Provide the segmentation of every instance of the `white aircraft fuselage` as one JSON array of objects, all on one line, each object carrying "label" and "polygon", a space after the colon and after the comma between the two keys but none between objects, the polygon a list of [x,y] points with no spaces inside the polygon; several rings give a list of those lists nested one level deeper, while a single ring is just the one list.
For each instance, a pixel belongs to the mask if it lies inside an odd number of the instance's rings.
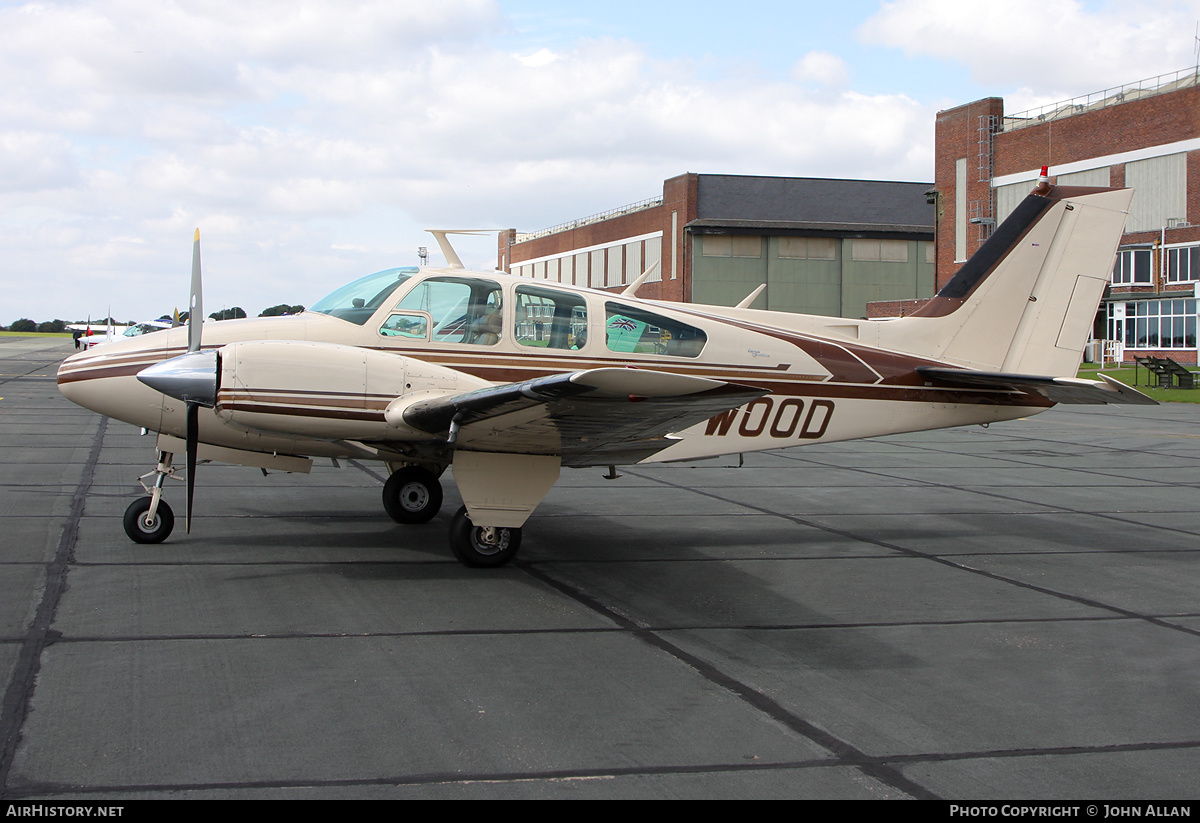
[{"label": "white aircraft fuselage", "polygon": [[[907,318],[869,321],[656,301],[498,273],[468,272],[459,267],[386,270],[347,285],[300,315],[205,323],[201,348],[215,372],[197,415],[199,458],[302,471],[313,457],[379,459],[391,470],[437,475],[451,465],[467,510],[464,562],[498,566],[495,540],[519,540],[519,529],[557,478],[560,468],[683,460],[1005,420],[1042,412],[1058,402],[1153,402],[1121,386],[1074,379],[1121,233],[1131,192],[1117,189],[1044,189],[1030,196],[989,242],[924,309]],[[159,433],[160,474],[170,471],[170,454],[180,449],[197,395],[150,379],[159,371],[176,380],[188,345],[188,330],[179,327],[117,342],[67,358],[59,371],[59,387],[70,400],[104,415]],[[421,486],[404,485],[400,500],[415,510],[425,494],[441,492],[421,474]]]}]

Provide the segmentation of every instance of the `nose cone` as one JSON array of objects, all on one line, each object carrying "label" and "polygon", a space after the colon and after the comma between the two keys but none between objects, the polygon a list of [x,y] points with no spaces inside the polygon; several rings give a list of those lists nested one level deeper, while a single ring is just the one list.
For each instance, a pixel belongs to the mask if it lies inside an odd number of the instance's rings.
[{"label": "nose cone", "polygon": [[216,350],[191,352],[157,363],[138,372],[137,379],[157,391],[188,403],[194,403],[211,408],[215,403],[220,371],[219,356]]},{"label": "nose cone", "polygon": [[60,391],[69,401],[86,408],[91,408],[83,399],[82,383],[80,376],[84,366],[79,362],[87,358],[87,351],[81,353],[77,353],[69,357],[60,364],[57,373],[57,383]]},{"label": "nose cone", "polygon": [[63,396],[72,402],[99,414],[141,426],[156,424],[161,413],[161,395],[154,393],[136,381],[135,375],[149,364],[148,358],[139,355],[116,357],[100,353],[100,349],[72,355],[60,364],[57,376],[58,387]]}]

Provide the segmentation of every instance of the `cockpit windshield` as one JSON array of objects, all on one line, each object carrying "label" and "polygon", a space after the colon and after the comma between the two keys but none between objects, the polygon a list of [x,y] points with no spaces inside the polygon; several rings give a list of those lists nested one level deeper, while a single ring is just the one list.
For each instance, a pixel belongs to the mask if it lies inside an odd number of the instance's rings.
[{"label": "cockpit windshield", "polygon": [[385,270],[368,275],[338,289],[320,300],[310,308],[310,311],[324,313],[360,325],[365,324],[375,312],[396,289],[419,271],[417,267],[405,267]]}]

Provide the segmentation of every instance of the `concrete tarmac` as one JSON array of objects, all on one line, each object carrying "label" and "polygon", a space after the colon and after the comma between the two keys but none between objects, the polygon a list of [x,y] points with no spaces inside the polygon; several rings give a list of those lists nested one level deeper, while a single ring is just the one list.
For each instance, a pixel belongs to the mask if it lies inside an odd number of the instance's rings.
[{"label": "concrete tarmac", "polygon": [[461,503],[448,473],[444,510],[426,526],[396,526],[381,509],[382,468],[352,461],[318,463],[307,477],[216,465],[199,467],[192,535],[182,531],[183,483],[166,493],[180,520],[162,546],[136,546],[123,535],[121,517],[155,458],[152,438],[67,403],[56,390],[55,370],[72,343],[41,338],[0,338],[0,797],[51,801],[186,798],[878,798],[1143,800],[1200,798],[1200,405],[1065,407],[1012,423],[796,449],[685,466],[633,467],[611,482],[598,470],[569,470],[526,526],[520,557],[500,571],[467,570],[451,558],[447,520]]}]

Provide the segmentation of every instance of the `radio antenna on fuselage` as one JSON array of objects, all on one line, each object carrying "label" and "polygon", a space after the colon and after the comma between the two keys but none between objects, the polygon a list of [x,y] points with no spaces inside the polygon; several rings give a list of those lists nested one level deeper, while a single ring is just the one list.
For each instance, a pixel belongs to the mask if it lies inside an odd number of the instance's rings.
[{"label": "radio antenna on fuselage", "polygon": [[456,269],[463,269],[464,265],[446,235],[450,234],[475,235],[496,233],[502,230],[494,229],[425,229],[434,236],[448,264],[447,268]]}]

